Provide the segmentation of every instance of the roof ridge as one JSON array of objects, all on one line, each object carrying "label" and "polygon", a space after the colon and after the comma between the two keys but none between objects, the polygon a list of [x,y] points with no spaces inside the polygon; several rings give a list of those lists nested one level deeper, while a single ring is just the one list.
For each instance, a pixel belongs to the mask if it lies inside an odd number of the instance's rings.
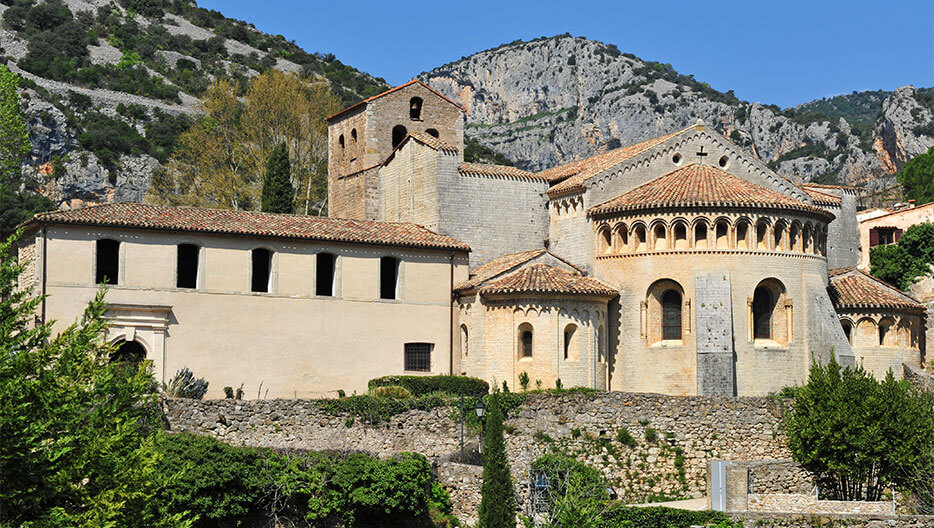
[{"label": "roof ridge", "polygon": [[367,104],[372,101],[416,83],[419,84],[443,99],[457,107],[462,111],[466,110],[459,104],[450,99],[420,80],[414,78],[403,84],[396,86],[365,99],[357,103],[345,108],[330,116],[326,117],[326,122],[357,107]]}]

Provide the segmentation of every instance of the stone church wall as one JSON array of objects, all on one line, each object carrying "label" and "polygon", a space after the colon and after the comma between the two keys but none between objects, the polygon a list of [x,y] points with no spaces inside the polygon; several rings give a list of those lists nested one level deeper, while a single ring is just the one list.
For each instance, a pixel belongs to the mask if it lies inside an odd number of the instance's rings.
[{"label": "stone church wall", "polygon": [[[563,449],[601,471],[623,499],[639,503],[652,495],[702,497],[706,492],[707,463],[713,459],[750,461],[790,458],[779,423],[789,403],[766,398],[739,397],[676,397],[653,394],[602,392],[589,394],[533,395],[507,419],[507,450],[519,493],[524,498],[530,463],[555,447]],[[185,431],[216,436],[231,444],[313,450],[361,450],[384,456],[403,451],[420,452],[437,462],[459,451],[460,430],[451,408],[406,412],[374,426],[347,415],[329,415],[313,400],[166,400],[166,416],[171,432]],[[789,476],[786,487],[771,491],[796,492],[806,485]],[[617,439],[623,428],[637,441],[635,447],[629,448]],[[467,442],[476,442],[478,432],[467,430]],[[655,441],[645,439],[655,433]]]},{"label": "stone church wall", "polygon": [[827,248],[829,269],[858,265],[860,257],[860,244],[859,227],[856,218],[856,196],[855,191],[840,189],[820,189],[821,192],[834,195],[841,198],[841,207],[835,207],[821,206],[835,215],[835,219],[828,224],[828,233]]}]

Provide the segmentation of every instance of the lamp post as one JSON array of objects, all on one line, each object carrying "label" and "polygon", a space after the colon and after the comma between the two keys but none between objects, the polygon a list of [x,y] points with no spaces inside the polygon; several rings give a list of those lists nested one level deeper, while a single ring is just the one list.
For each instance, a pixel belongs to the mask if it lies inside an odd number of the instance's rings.
[{"label": "lamp post", "polygon": [[478,401],[476,407],[476,411],[477,415],[481,422],[481,432],[479,444],[479,453],[482,455],[483,444],[485,431],[484,430],[484,422],[483,418],[485,414],[486,408],[483,402],[481,397]]}]

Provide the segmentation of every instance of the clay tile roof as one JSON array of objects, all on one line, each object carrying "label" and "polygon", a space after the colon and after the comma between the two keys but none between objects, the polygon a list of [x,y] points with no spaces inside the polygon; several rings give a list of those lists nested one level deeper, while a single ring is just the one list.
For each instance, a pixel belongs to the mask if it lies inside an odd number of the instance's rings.
[{"label": "clay tile roof", "polygon": [[695,125],[682,130],[625,147],[612,150],[595,156],[542,171],[538,174],[554,184],[548,191],[549,195],[559,194],[570,191],[582,189],[586,181],[604,171],[616,165],[689,130],[695,130]]},{"label": "clay tile roof", "polygon": [[[437,138],[426,133],[420,132],[413,132],[408,134],[407,139],[411,138],[428,147],[438,151],[444,151],[453,153],[457,153],[458,151],[457,147],[444,142]],[[401,148],[401,142],[399,146]]]},{"label": "clay tile roof", "polygon": [[320,217],[187,207],[162,206],[128,203],[114,203],[67,211],[58,211],[36,215],[29,223],[88,225],[144,229],[313,240],[470,251],[469,246],[452,238],[435,233],[419,225],[408,223],[378,222]]},{"label": "clay tile roof", "polygon": [[914,311],[923,311],[925,306],[896,288],[854,267],[847,267],[830,270],[830,284],[829,288],[832,301],[837,308],[875,308],[904,309]]},{"label": "clay tile roof", "polygon": [[690,164],[633,189],[617,197],[589,209],[590,214],[600,214],[660,207],[743,206],[788,209],[816,213],[833,218],[832,214],[820,208],[775,191],[744,180],[718,168],[704,165]]},{"label": "clay tile roof", "polygon": [[457,103],[446,97],[426,84],[416,79],[409,80],[410,81],[398,86],[392,88],[381,93],[370,97],[358,103],[344,109],[326,118],[326,121],[331,121],[332,119],[360,106],[365,105],[372,101],[394,92],[402,89],[414,84],[419,84],[444,100],[450,103],[459,109],[463,111],[463,107]]},{"label": "clay tile roof", "polygon": [[509,254],[498,257],[470,270],[469,274],[470,279],[458,285],[455,289],[459,291],[471,289],[479,285],[493,277],[517,267],[540,255],[547,253],[547,249],[542,248],[534,250],[526,251]]},{"label": "clay tile roof", "polygon": [[521,268],[501,279],[489,283],[478,290],[482,294],[509,294],[518,293],[578,295],[585,295],[605,297],[613,297],[618,295],[618,291],[601,281],[575,273],[570,272],[545,264],[533,264]]},{"label": "clay tile roof", "polygon": [[472,163],[463,163],[458,166],[459,173],[464,174],[471,174],[484,176],[505,177],[533,180],[548,181],[538,174],[526,171],[515,167]]},{"label": "clay tile roof", "polygon": [[841,206],[842,201],[839,197],[816,190],[810,186],[805,186],[803,185],[799,188],[812,198],[813,203],[821,205]]}]

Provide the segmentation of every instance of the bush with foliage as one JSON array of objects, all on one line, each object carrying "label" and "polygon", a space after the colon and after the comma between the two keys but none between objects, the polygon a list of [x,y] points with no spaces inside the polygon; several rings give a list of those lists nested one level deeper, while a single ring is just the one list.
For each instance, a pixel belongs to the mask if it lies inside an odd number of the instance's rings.
[{"label": "bush with foliage", "polygon": [[930,273],[930,267],[934,262],[934,223],[928,222],[914,225],[906,229],[896,244],[878,245],[870,251],[870,271],[873,276],[903,290],[908,290],[914,282],[917,277],[926,275]]},{"label": "bush with foliage", "polygon": [[462,395],[471,396],[483,395],[489,393],[489,386],[487,382],[481,379],[462,376],[440,375],[438,376],[386,376],[369,380],[368,385],[369,390],[379,386],[397,385],[403,386],[415,396],[420,396],[433,393],[442,393],[458,396]]},{"label": "bush with foliage", "polygon": [[397,385],[383,386],[374,388],[371,393],[374,398],[408,399],[413,397],[410,391],[408,391],[405,387]]},{"label": "bush with foliage", "polygon": [[914,199],[918,205],[934,201],[934,145],[928,151],[911,159],[896,175],[896,179],[902,187],[904,195],[907,199]]},{"label": "bush with foliage", "polygon": [[903,380],[895,380],[890,369],[884,381],[878,382],[860,366],[843,368],[834,360],[825,366],[814,362],[810,370],[808,381],[798,392],[793,408],[785,417],[784,426],[788,445],[796,462],[815,476],[823,497],[841,500],[881,500],[884,488],[894,485],[903,489],[910,481],[909,476],[925,471],[934,464],[934,393],[921,392]]},{"label": "bush with foliage", "polygon": [[187,367],[184,367],[177,372],[173,378],[166,383],[163,388],[166,395],[182,398],[202,399],[208,388],[209,383],[203,378],[195,378],[193,374]]},{"label": "bush with foliage", "polygon": [[546,519],[541,526],[552,528],[575,528],[602,527],[607,525],[605,517],[610,507],[610,500],[607,484],[599,471],[574,458],[558,453],[549,453],[536,460],[531,467],[532,472],[536,479],[547,483],[547,487],[540,492],[542,501],[547,505]]},{"label": "bush with foliage", "polygon": [[743,527],[743,522],[738,522],[734,525],[724,513],[716,511],[694,511],[661,507],[631,507],[618,505],[613,507],[605,514],[606,526],[610,527],[631,528],[667,528],[714,525],[721,528]]}]

